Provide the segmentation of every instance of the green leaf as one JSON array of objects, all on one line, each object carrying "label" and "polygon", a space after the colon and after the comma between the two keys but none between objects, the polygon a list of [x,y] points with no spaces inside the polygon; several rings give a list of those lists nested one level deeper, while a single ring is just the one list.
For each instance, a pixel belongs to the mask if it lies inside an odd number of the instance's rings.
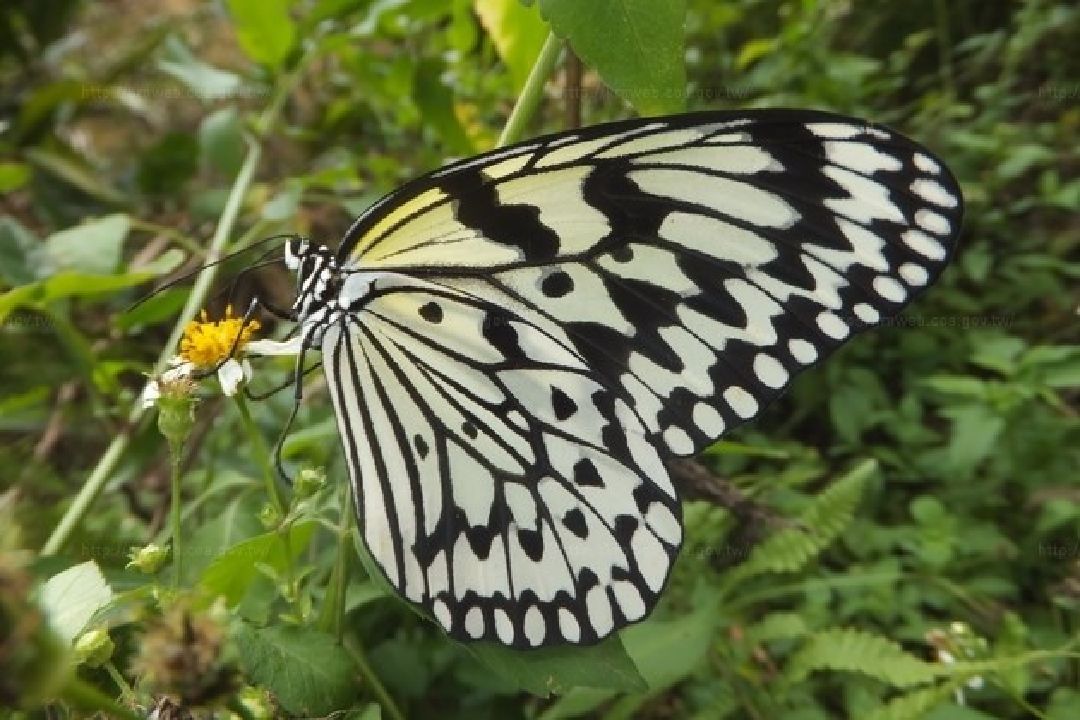
[{"label": "green leaf", "polygon": [[185,288],[170,288],[162,291],[131,309],[116,317],[114,321],[118,329],[126,331],[168,321],[175,321],[188,297],[189,289]]},{"label": "green leaf", "polygon": [[480,20],[481,24],[489,35],[500,57],[509,70],[515,92],[520,92],[540,52],[548,31],[536,7],[526,7],[518,0],[474,0],[474,9]]},{"label": "green leaf", "polygon": [[289,14],[290,0],[227,0],[227,4],[233,19],[239,43],[250,58],[257,62],[275,68],[279,67],[288,56],[296,40],[296,28]]},{"label": "green leaf", "polygon": [[626,691],[641,691],[648,687],[616,635],[596,645],[587,647],[552,647],[526,651],[520,651],[489,643],[476,643],[464,647],[494,672],[523,690],[542,697],[564,693],[575,687],[609,688]]},{"label": "green leaf", "polygon": [[96,275],[74,272],[65,272],[31,284],[20,286],[0,295],[0,321],[4,320],[15,308],[27,306],[39,307],[59,299],[78,296],[89,296],[108,293],[143,283],[156,276],[154,272],[143,272],[113,275]]},{"label": "green leaf", "polygon": [[469,155],[475,152],[473,145],[454,110],[453,92],[443,80],[442,76],[446,66],[439,60],[423,60],[417,68],[413,84],[413,98],[423,117],[425,125],[434,129],[452,154]]},{"label": "green leaf", "polygon": [[113,593],[95,561],[87,561],[66,570],[50,578],[41,589],[40,602],[57,634],[70,643],[85,629],[93,614],[113,600]]},{"label": "green leaf", "polygon": [[113,214],[84,222],[77,226],[56,232],[45,240],[46,253],[54,268],[105,275],[115,272],[120,266],[123,243],[130,229],[130,218],[123,214]]},{"label": "green leaf", "polygon": [[895,697],[886,705],[872,712],[867,716],[867,720],[919,720],[925,716],[927,712],[946,701],[951,700],[956,689],[961,683],[950,683],[941,684],[930,688],[917,689]]},{"label": "green leaf", "polygon": [[26,185],[31,176],[31,171],[29,166],[24,163],[12,162],[0,162],[0,194],[11,192],[19,189]]},{"label": "green leaf", "polygon": [[558,36],[566,39],[585,63],[594,68],[609,87],[643,114],[660,114],[678,112],[685,107],[686,76],[684,58],[684,23],[686,11],[686,1],[656,2],[649,0],[596,0],[588,3],[577,0],[538,0],[541,13]]},{"label": "green leaf", "polygon": [[198,171],[198,140],[192,135],[181,132],[170,132],[145,151],[140,158],[136,178],[140,189],[149,194],[166,196],[179,194],[183,187]]},{"label": "green leaf", "polygon": [[239,92],[242,83],[240,77],[232,73],[216,68],[197,59],[183,42],[175,36],[169,36],[163,44],[164,55],[158,64],[159,69],[179,81],[198,98],[208,101],[234,96]]},{"label": "green leaf", "polygon": [[869,460],[862,463],[831,485],[802,513],[796,526],[779,531],[753,550],[747,562],[732,571],[731,575],[741,577],[767,572],[795,572],[803,567],[833,541],[851,521],[866,482],[877,470],[876,462]]},{"label": "green leaf", "polygon": [[201,124],[198,135],[201,161],[204,166],[212,167],[225,176],[234,176],[239,170],[246,152],[246,146],[238,113],[234,107],[230,106],[216,111],[206,117]]},{"label": "green leaf", "polygon": [[0,278],[8,285],[16,286],[32,282],[43,275],[46,270],[40,241],[28,230],[14,218],[0,216]]},{"label": "green leaf", "polygon": [[32,164],[63,182],[77,189],[92,198],[108,205],[123,206],[128,204],[127,196],[98,174],[96,170],[80,158],[66,156],[37,148],[26,150],[25,155]]},{"label": "green leaf", "polygon": [[[711,605],[674,620],[648,620],[625,629],[620,635],[627,653],[634,663],[649,688],[645,691],[623,699],[631,712],[649,697],[661,692],[693,673],[699,666],[712,644],[718,617]],[[542,720],[552,720],[579,716],[618,696],[616,690],[579,687],[570,690],[547,709],[542,716]]]},{"label": "green leaf", "polygon": [[997,443],[998,438],[1005,429],[1005,420],[983,405],[963,405],[943,408],[942,414],[952,420],[952,435],[948,448],[947,456],[950,468],[956,472],[970,472],[993,451]]},{"label": "green leaf", "polygon": [[356,695],[359,685],[351,660],[345,650],[329,635],[309,628],[290,626],[278,626],[256,629],[241,621],[234,632],[242,670],[255,682],[270,690],[284,709],[295,715],[310,716],[322,716],[349,705]]},{"label": "green leaf", "polygon": [[820,669],[839,670],[860,673],[888,683],[896,687],[908,687],[933,681],[937,677],[948,672],[943,666],[928,663],[906,652],[896,642],[868,633],[853,629],[831,629],[813,634],[805,646],[799,649],[788,661],[786,672],[791,680],[802,681],[811,671]]},{"label": "green leaf", "polygon": [[[251,585],[260,575],[257,565],[268,565],[282,571],[286,564],[285,545],[281,536],[275,532],[269,532],[238,543],[214,560],[201,575],[200,584],[210,592],[224,597],[230,606],[239,605]],[[317,524],[312,521],[295,523],[289,530],[290,547],[293,561],[305,549]]]}]

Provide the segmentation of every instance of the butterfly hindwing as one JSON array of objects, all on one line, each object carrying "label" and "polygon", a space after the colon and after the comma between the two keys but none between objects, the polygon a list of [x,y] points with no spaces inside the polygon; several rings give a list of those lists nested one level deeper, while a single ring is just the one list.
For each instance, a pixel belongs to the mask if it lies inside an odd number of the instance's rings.
[{"label": "butterfly hindwing", "polygon": [[433,285],[377,280],[371,298],[347,326],[330,328],[323,340],[323,352],[367,545],[395,589],[428,612],[455,638],[492,640],[523,648],[559,642],[591,642],[644,615],[653,607],[681,540],[680,507],[659,455],[630,407],[566,346],[510,311],[466,294]]},{"label": "butterfly hindwing", "polygon": [[592,642],[649,612],[681,541],[679,505],[662,461],[695,453],[774,399],[799,371],[817,362],[855,333],[895,315],[938,276],[952,252],[962,213],[960,192],[950,173],[924,149],[889,130],[835,115],[797,110],[707,113],[623,122],[538,139],[450,165],[404,186],[357,219],[335,259],[340,271],[374,279],[370,294],[325,331],[323,350],[368,544],[394,586],[433,615],[455,638],[488,639],[522,647],[559,642]]}]

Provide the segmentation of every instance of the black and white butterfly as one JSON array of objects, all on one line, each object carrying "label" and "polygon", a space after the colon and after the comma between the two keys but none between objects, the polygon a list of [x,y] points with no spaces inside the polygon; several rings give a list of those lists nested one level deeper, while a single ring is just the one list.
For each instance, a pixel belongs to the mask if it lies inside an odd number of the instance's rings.
[{"label": "black and white butterfly", "polygon": [[294,311],[300,331],[291,348],[321,352],[366,544],[391,585],[459,640],[491,640],[521,649],[562,643],[591,644],[650,613],[662,591],[682,541],[681,507],[664,461],[694,454],[771,402],[796,376],[854,334],[895,315],[939,275],[952,252],[963,212],[960,189],[948,170],[923,147],[881,126],[818,111],[762,110],[705,113],[621,122],[551,135],[452,164],[404,185],[357,218],[336,252],[297,238],[289,242],[285,260],[298,276]]}]

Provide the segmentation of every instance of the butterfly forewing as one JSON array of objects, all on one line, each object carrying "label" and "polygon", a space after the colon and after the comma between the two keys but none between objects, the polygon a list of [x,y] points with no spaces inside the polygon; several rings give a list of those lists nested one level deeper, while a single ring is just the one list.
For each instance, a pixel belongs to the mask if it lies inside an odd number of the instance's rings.
[{"label": "butterfly forewing", "polygon": [[523,647],[560,642],[592,642],[651,611],[681,539],[678,503],[662,461],[694,453],[760,411],[797,374],[857,332],[895,314],[939,275],[953,248],[961,217],[960,191],[948,171],[924,149],[889,130],[821,112],[758,111],[745,113],[709,113],[619,123],[551,136],[460,162],[409,183],[357,220],[338,253],[346,271],[382,273],[365,304],[325,335],[326,365],[369,546],[393,585],[432,614],[454,637],[492,640]]}]

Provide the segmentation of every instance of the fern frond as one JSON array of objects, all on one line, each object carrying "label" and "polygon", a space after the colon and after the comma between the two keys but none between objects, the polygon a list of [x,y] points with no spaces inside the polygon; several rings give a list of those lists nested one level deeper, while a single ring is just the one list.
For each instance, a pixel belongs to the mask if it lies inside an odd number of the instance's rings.
[{"label": "fern frond", "polygon": [[803,680],[811,671],[822,669],[856,672],[881,680],[897,687],[908,687],[932,681],[940,675],[948,674],[949,670],[945,667],[924,661],[908,653],[895,643],[879,636],[853,629],[831,629],[813,634],[807,644],[793,655],[787,665],[787,675],[794,680]]}]

